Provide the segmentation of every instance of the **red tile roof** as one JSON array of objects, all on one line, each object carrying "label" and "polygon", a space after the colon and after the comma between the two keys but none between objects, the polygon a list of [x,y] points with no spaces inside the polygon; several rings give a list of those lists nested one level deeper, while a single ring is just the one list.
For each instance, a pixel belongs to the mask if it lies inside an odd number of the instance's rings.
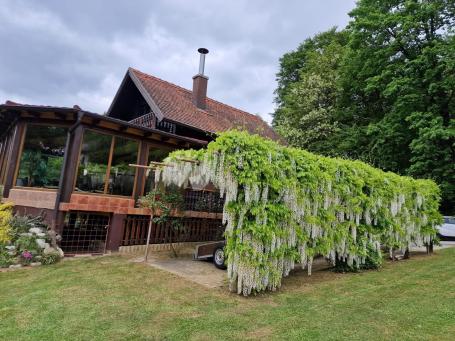
[{"label": "red tile roof", "polygon": [[281,140],[277,133],[264,121],[260,117],[235,108],[207,97],[205,110],[198,108],[192,101],[192,91],[186,89],[153,76],[144,73],[135,69],[131,68],[129,70],[141,83],[150,96],[159,108],[165,119],[180,123],[205,131],[216,133],[236,128],[241,129],[246,129],[251,133],[256,133],[268,138],[275,140]]}]

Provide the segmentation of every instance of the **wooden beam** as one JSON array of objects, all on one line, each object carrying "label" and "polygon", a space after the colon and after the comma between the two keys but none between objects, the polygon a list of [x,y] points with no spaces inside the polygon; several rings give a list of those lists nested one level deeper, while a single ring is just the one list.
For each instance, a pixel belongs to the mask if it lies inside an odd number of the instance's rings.
[{"label": "wooden beam", "polygon": [[6,199],[9,195],[9,192],[14,185],[15,178],[16,172],[20,158],[20,152],[25,132],[26,126],[25,122],[19,121],[16,126],[15,132],[11,141],[11,148],[9,157],[9,161],[7,165],[4,187],[3,195]]},{"label": "wooden beam", "polygon": [[130,167],[133,167],[147,169],[154,169],[161,168],[160,166],[170,167],[174,167],[172,166],[174,165],[160,162],[154,162],[152,161],[149,163],[153,165],[152,166],[133,164],[129,164]]},{"label": "wooden beam", "polygon": [[106,171],[106,176],[104,186],[104,194],[107,194],[109,181],[110,179],[110,171],[112,164],[113,156],[115,145],[115,136],[112,136],[110,149],[108,163]]},{"label": "wooden beam", "polygon": [[[145,182],[146,179],[145,170],[139,167],[136,169],[135,186],[133,195],[136,202],[139,198],[139,197],[143,195]],[[148,145],[145,141],[141,141],[140,144],[138,159],[138,164],[142,165],[146,165],[148,161]]]},{"label": "wooden beam", "polygon": [[62,113],[57,112],[56,111],[55,116],[62,120],[65,120],[66,119],[66,115]]},{"label": "wooden beam", "polygon": [[68,148],[65,154],[64,158],[64,162],[62,172],[61,182],[59,188],[59,202],[70,202],[71,195],[74,189],[75,184],[77,175],[80,151],[82,143],[84,128],[81,124],[77,124],[74,129],[70,130],[69,137],[67,142]]},{"label": "wooden beam", "polygon": [[175,158],[178,160],[184,162],[186,162],[198,164],[201,163],[197,160],[195,160],[183,158]]}]

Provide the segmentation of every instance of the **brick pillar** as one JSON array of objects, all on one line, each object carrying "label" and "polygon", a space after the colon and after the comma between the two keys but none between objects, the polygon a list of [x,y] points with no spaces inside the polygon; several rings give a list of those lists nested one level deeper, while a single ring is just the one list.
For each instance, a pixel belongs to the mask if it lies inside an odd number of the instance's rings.
[{"label": "brick pillar", "polygon": [[124,232],[124,221],[126,217],[126,214],[115,214],[115,212],[112,216],[108,232],[108,236],[107,245],[106,249],[112,251],[118,251],[122,241]]}]

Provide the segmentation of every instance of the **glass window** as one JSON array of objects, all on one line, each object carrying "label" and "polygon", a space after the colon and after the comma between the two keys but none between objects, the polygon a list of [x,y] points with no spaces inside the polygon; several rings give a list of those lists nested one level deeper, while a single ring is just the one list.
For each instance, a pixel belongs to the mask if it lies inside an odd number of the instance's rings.
[{"label": "glass window", "polygon": [[60,178],[64,157],[65,148],[67,137],[67,129],[60,127],[53,127],[29,124],[27,126],[25,138],[21,156],[16,184],[18,186],[37,187],[57,189],[59,185]]},{"label": "glass window", "polygon": [[[162,162],[168,155],[171,151],[171,150],[162,149],[158,149],[150,147],[149,151],[149,155],[148,162]],[[155,173],[153,170],[147,170],[148,176],[147,174],[146,180],[144,194],[146,194],[152,190],[154,189],[154,185]]]},{"label": "glass window", "polygon": [[137,163],[138,151],[138,142],[134,140],[98,133],[87,129],[84,135],[80,158],[75,191],[80,191],[94,193],[130,196],[133,194],[136,169],[128,165]]},{"label": "glass window", "polygon": [[84,134],[80,157],[75,191],[79,191],[95,193],[105,193],[105,187],[107,170],[112,140],[112,136],[98,133],[87,129]]},{"label": "glass window", "polygon": [[137,164],[138,148],[138,142],[136,141],[119,137],[115,137],[113,155],[110,170],[110,175],[107,193],[115,195],[131,196],[133,193],[136,168],[129,166],[129,164]]}]

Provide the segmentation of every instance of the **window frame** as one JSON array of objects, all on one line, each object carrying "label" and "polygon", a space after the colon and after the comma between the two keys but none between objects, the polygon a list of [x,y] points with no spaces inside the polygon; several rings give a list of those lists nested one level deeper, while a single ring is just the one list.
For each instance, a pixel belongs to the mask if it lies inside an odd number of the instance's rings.
[{"label": "window frame", "polygon": [[[111,194],[107,193],[110,176],[110,172],[112,164],[113,156],[115,148],[115,140],[117,137],[126,139],[134,141],[138,143],[136,163],[138,163],[140,159],[141,144],[141,140],[113,133],[90,127],[84,127],[83,134],[77,158],[76,171],[72,191],[72,193],[84,195],[103,196],[126,198],[134,198],[136,193],[137,185],[136,187],[137,181],[138,170],[136,167],[134,174],[133,190],[131,195],[126,196],[126,195]],[[91,131],[95,133],[100,134],[106,135],[111,137],[111,144],[109,148],[108,162],[107,164],[104,185],[103,193],[94,193],[90,192],[76,191],[76,186],[78,178],[78,172],[80,164],[82,148],[84,141],[85,134],[87,131]]]},{"label": "window frame", "polygon": [[[21,135],[20,147],[18,151],[18,156],[14,171],[13,184],[12,189],[29,189],[39,191],[58,192],[62,184],[60,182],[62,174],[64,170],[64,166],[67,149],[68,141],[68,134],[69,126],[64,124],[42,123],[26,122],[22,136]],[[28,129],[30,125],[42,126],[47,127],[56,127],[63,128],[67,129],[67,134],[65,146],[65,155],[63,156],[64,160],[60,174],[59,184],[58,188],[45,188],[41,187],[19,186],[16,185],[19,174],[20,168],[20,164],[22,157],[26,137]]]},{"label": "window frame", "polygon": [[0,148],[1,155],[0,156],[0,185],[4,185],[6,179],[7,167],[9,159],[11,147],[12,145],[12,132],[11,130],[6,132],[2,137]]},{"label": "window frame", "polygon": [[[168,154],[178,149],[167,146],[163,146],[156,143],[150,142],[144,142],[144,147],[146,150],[147,159],[145,164],[147,167],[150,163],[149,157],[150,155],[150,151],[153,149],[165,150],[168,151]],[[139,192],[140,195],[145,195],[145,189],[147,182],[147,178],[145,170],[142,182],[140,185]]]}]

